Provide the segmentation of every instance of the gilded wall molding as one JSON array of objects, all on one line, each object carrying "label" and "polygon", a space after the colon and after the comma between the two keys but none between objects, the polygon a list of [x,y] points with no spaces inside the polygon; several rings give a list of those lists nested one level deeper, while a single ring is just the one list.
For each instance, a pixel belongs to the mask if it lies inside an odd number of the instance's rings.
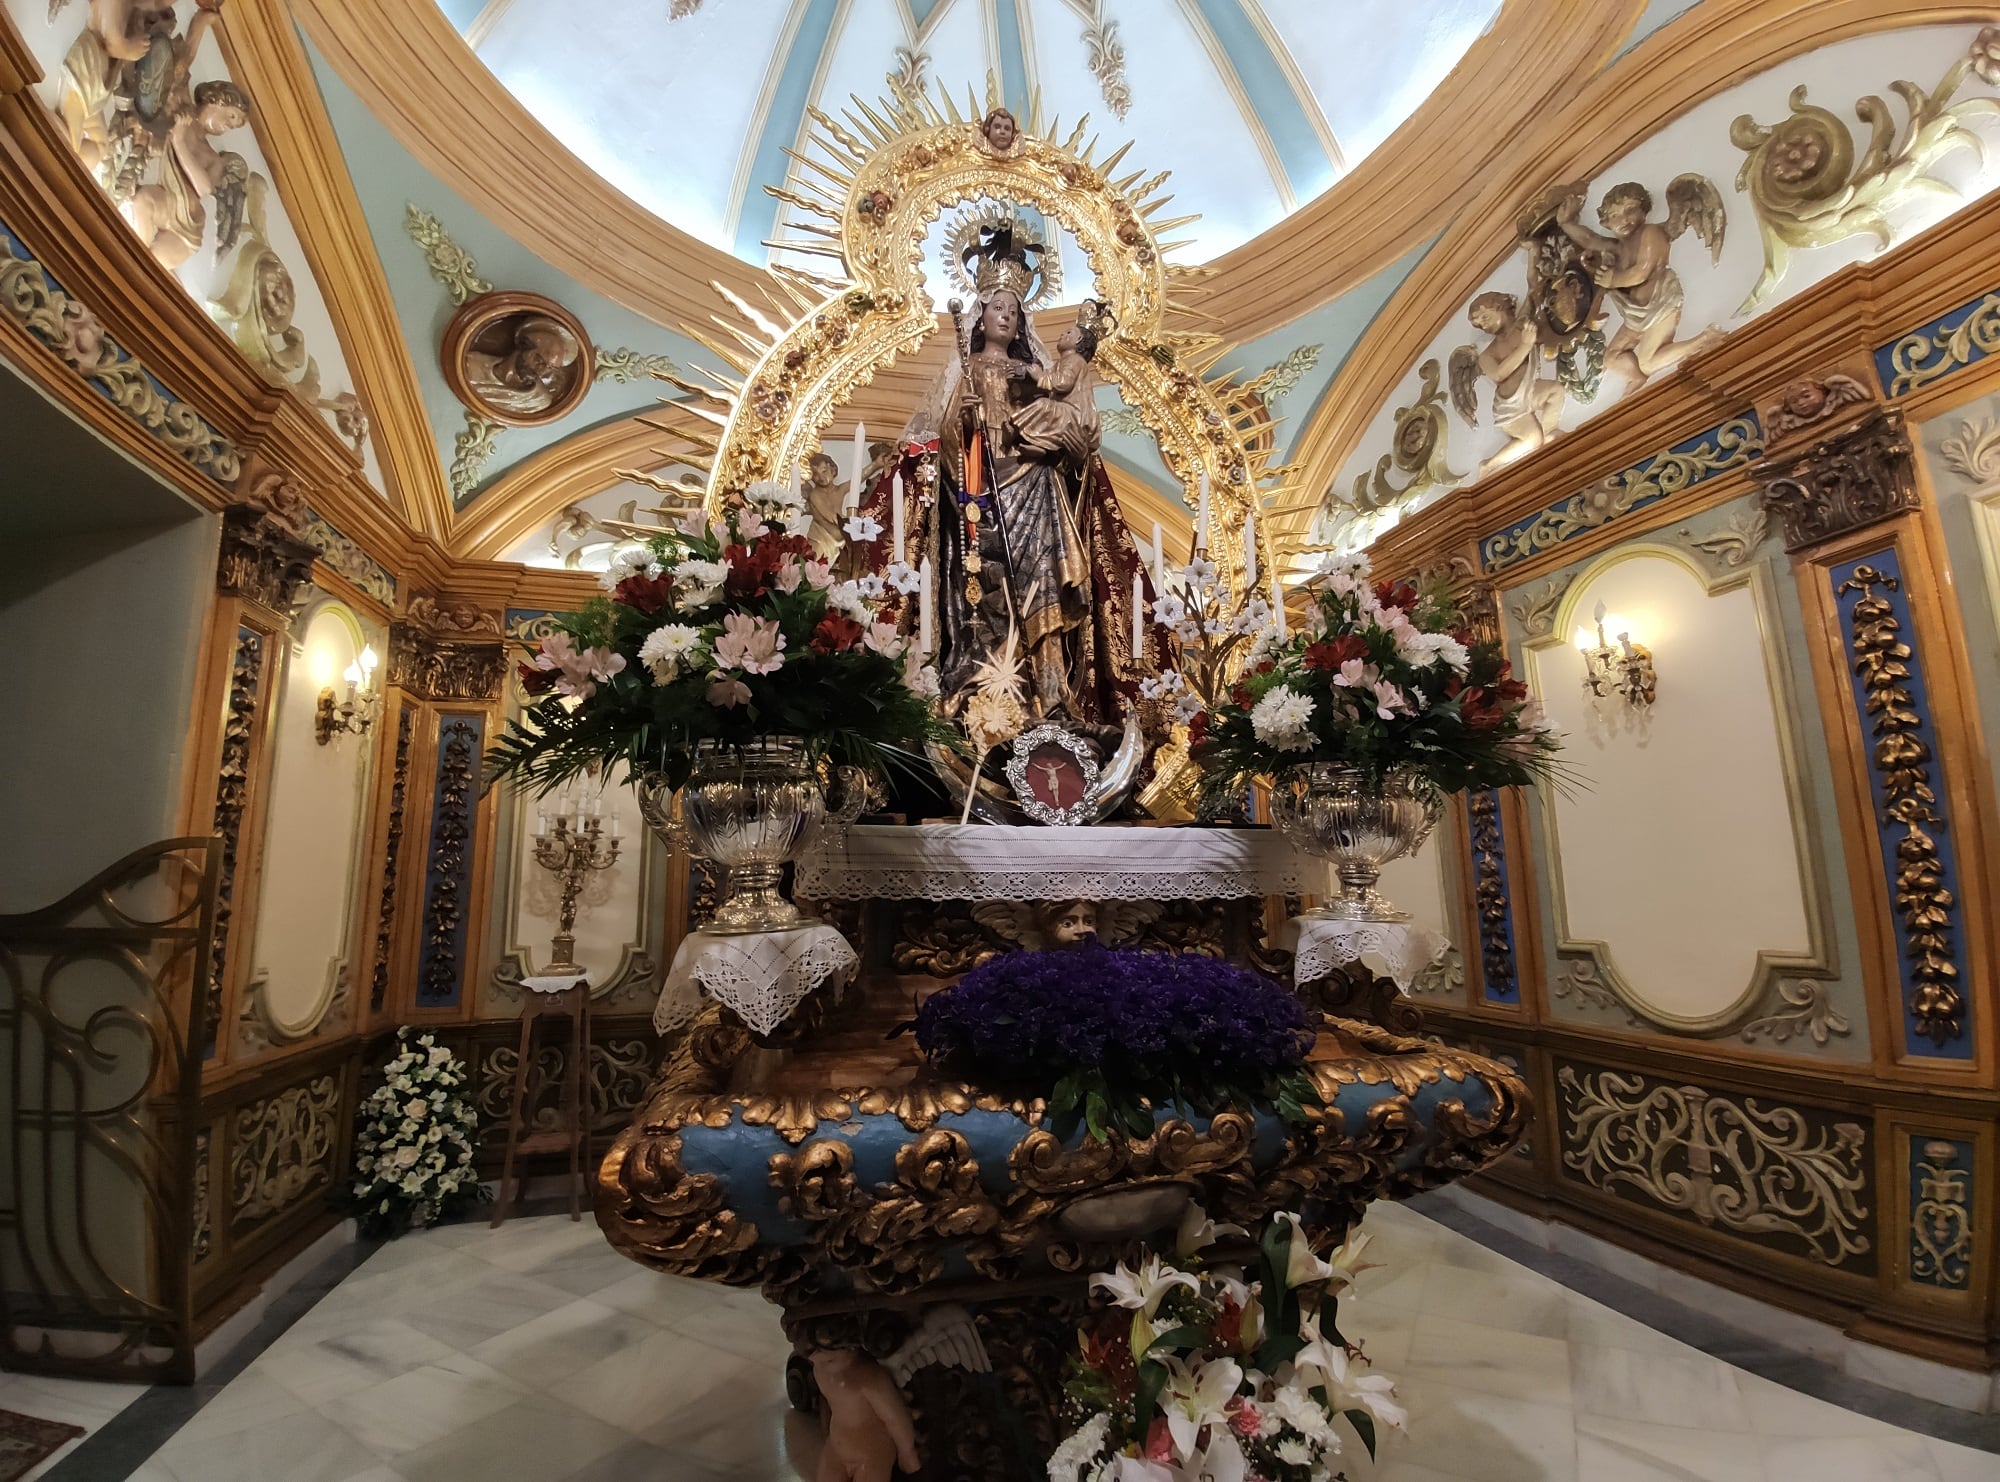
[{"label": "gilded wall molding", "polygon": [[332,1182],[345,1114],[337,1076],[326,1074],[238,1110],[233,1121],[229,1223],[232,1231],[257,1224],[297,1204],[301,1199]]},{"label": "gilded wall molding", "polygon": [[458,1007],[462,1002],[471,949],[469,931],[475,863],[477,792],[485,718],[476,714],[441,715],[437,732],[415,1006],[426,1009]]},{"label": "gilded wall molding", "polygon": [[[272,614],[289,616],[301,588],[309,581],[319,551],[303,538],[306,529],[302,499],[291,512],[280,512],[269,505],[250,503],[234,505],[223,512],[216,581],[220,592],[258,604]],[[273,490],[286,487],[280,482]]]},{"label": "gilded wall molding", "polygon": [[2000,348],[2000,292],[1993,292],[1960,306],[1876,349],[1874,357],[1877,373],[1886,394],[1895,400],[1978,363]]},{"label": "gilded wall molding", "polygon": [[143,362],[111,337],[90,307],[69,293],[4,222],[0,222],[0,312],[163,446],[221,486],[233,486],[242,470],[242,457],[235,443],[162,382]]},{"label": "gilded wall molding", "polygon": [[1556,1076],[1560,1097],[1557,1119],[1563,1168],[1597,1190],[1836,1268],[1872,1271],[1870,1150],[1864,1125],[1823,1112],[1659,1080],[1643,1074],[1561,1065]]},{"label": "gilded wall molding", "polygon": [[475,603],[418,595],[411,598],[408,614],[390,626],[387,682],[421,698],[434,701],[489,701],[499,697],[508,670],[499,617]]},{"label": "gilded wall molding", "polygon": [[380,870],[381,881],[376,904],[368,1002],[369,1016],[381,1014],[387,1008],[389,983],[393,965],[397,893],[407,815],[412,754],[418,706],[398,702],[396,706],[395,739],[393,744],[389,797]]},{"label": "gilded wall molding", "polygon": [[1921,507],[1914,472],[1914,451],[1900,411],[1874,406],[1803,451],[1761,460],[1751,471],[1762,492],[1764,507],[1781,525],[1786,551],[1794,553]]},{"label": "gilded wall molding", "polygon": [[243,830],[255,785],[258,728],[270,640],[259,630],[246,624],[237,626],[228,673],[212,823],[221,844],[218,896],[208,982],[203,996],[202,1042],[204,1059],[213,1060],[221,1046],[226,984],[233,942],[233,927],[244,841]]},{"label": "gilded wall molding", "polygon": [[1472,903],[1480,957],[1481,998],[1492,1003],[1518,1003],[1520,999],[1518,955],[1516,949],[1501,794],[1495,789],[1467,793]]},{"label": "gilded wall molding", "polygon": [[1545,638],[1554,633],[1558,612],[1569,589],[1575,579],[1575,572],[1563,572],[1553,575],[1535,587],[1523,589],[1507,609],[1524,637],[1529,640]]},{"label": "gilded wall molding", "polygon": [[1746,1044],[1755,1044],[1761,1037],[1778,1046],[1798,1035],[1824,1047],[1834,1035],[1844,1038],[1852,1032],[1848,1019],[1833,1005],[1831,985],[1823,979],[1793,979],[1774,982],[1775,1002],[1764,1002],[1765,1013],[1743,1025],[1739,1038]]},{"label": "gilded wall molding", "polygon": [[366,552],[363,548],[315,511],[307,510],[302,538],[317,550],[327,567],[363,594],[392,609],[396,603],[397,583],[395,576]]},{"label": "gilded wall molding", "polygon": [[1763,452],[1762,432],[1755,412],[1745,412],[1655,454],[1485,538],[1480,545],[1482,568],[1489,573],[1501,571],[1549,551],[1585,532],[1673,496],[1721,474],[1747,466]]},{"label": "gilded wall molding", "polygon": [[1973,1009],[1966,996],[1965,931],[1954,843],[1945,799],[1923,657],[1918,650],[1898,549],[1891,546],[1824,568],[1840,626],[1856,721],[1863,741],[1872,821],[1887,889],[1904,1009],[1905,1053],[1966,1059],[1974,1054],[1968,1031]]},{"label": "gilded wall molding", "polygon": [[1973,1273],[1975,1148],[1971,1142],[1948,1138],[1911,1135],[1908,1140],[1911,1188],[1908,1270],[1910,1282],[1944,1291],[1961,1291],[1970,1288]]}]

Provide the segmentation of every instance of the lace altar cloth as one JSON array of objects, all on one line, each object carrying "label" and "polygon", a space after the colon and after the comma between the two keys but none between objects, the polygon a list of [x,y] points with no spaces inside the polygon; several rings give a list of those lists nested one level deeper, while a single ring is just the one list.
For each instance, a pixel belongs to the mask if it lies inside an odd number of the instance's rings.
[{"label": "lace altar cloth", "polygon": [[1410,922],[1376,922],[1316,918],[1308,916],[1290,919],[1282,929],[1278,943],[1294,953],[1294,982],[1301,985],[1325,978],[1341,968],[1360,962],[1383,973],[1407,993],[1418,977],[1449,948],[1448,938]]},{"label": "lace altar cloth", "polygon": [[519,980],[521,986],[531,992],[547,995],[557,995],[570,991],[581,980],[593,991],[597,988],[599,979],[586,970],[575,974],[546,974],[523,977]]},{"label": "lace altar cloth", "polygon": [[1177,901],[1317,893],[1325,888],[1324,864],[1301,856],[1275,830],[1174,827],[1072,827],[982,825],[859,825],[813,846],[797,864],[796,895],[812,900],[869,899],[1004,901],[1132,900]]},{"label": "lace altar cloth", "polygon": [[836,993],[843,991],[859,964],[856,952],[837,929],[823,922],[788,930],[742,934],[691,932],[684,938],[665,977],[652,1022],[662,1036],[692,1020],[701,1008],[702,992],[736,1012],[758,1034],[769,1034],[814,990],[831,979]]}]

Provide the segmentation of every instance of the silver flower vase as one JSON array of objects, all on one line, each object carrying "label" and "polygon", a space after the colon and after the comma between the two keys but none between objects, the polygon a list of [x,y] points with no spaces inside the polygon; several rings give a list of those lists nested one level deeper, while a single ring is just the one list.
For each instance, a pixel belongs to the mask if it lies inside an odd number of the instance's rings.
[{"label": "silver flower vase", "polygon": [[1277,826],[1298,850],[1333,863],[1340,893],[1305,915],[1322,919],[1391,922],[1410,920],[1375,889],[1383,866],[1420,848],[1438,822],[1442,803],[1434,787],[1413,772],[1398,769],[1375,783],[1354,769],[1334,764],[1310,763],[1281,772],[1273,781],[1270,812]]},{"label": "silver flower vase", "polygon": [[659,774],[649,774],[638,786],[642,810],[652,828],[672,847],[682,847],[725,868],[720,903],[703,929],[713,933],[740,934],[785,930],[813,923],[779,892],[783,865],[798,858],[829,818],[842,826],[857,816],[869,793],[866,777],[854,768],[840,768],[841,805],[830,812],[821,776],[798,737],[765,737],[739,746],[705,740],[696,744],[693,766],[675,808],[672,790]]}]

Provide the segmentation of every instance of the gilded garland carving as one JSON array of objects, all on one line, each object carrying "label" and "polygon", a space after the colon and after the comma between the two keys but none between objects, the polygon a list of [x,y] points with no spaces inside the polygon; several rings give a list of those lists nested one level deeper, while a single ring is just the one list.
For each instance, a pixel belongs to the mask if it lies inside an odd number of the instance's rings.
[{"label": "gilded garland carving", "polygon": [[309,580],[318,551],[264,509],[243,503],[223,511],[216,586],[225,593],[251,601],[276,614],[289,614],[300,586]]},{"label": "gilded garland carving", "polygon": [[454,437],[454,456],[449,468],[449,482],[455,501],[462,507],[474,495],[486,465],[496,452],[496,440],[502,424],[481,417],[476,413],[467,411],[463,429]]},{"label": "gilded garland carving", "polygon": [[302,538],[317,551],[328,567],[362,592],[389,607],[395,604],[397,589],[396,578],[361,547],[315,512],[308,510]]},{"label": "gilded garland carving", "polygon": [[1831,1036],[1846,1037],[1851,1031],[1849,1020],[1832,1005],[1831,984],[1818,979],[1778,980],[1774,986],[1778,1004],[1769,1011],[1745,1024],[1740,1037],[1747,1045],[1765,1037],[1774,1045],[1787,1043],[1795,1034],[1819,1045],[1827,1044]]},{"label": "gilded garland carving", "polygon": [[679,368],[671,357],[661,354],[650,354],[620,347],[609,349],[597,348],[594,359],[594,379],[600,382],[631,383],[645,378],[664,379],[679,373]]},{"label": "gilded garland carving", "polygon": [[463,968],[461,938],[465,925],[478,755],[479,729],[462,717],[448,721],[440,730],[436,801],[432,821],[428,887],[425,907],[423,953],[419,976],[419,997],[432,1003],[455,1002],[460,991]]},{"label": "gilded garland carving", "polygon": [[388,817],[386,827],[368,1006],[371,1014],[382,1012],[386,1004],[392,962],[396,898],[407,809],[411,757],[417,711],[413,706],[400,706],[398,710]]},{"label": "gilded garland carving", "polygon": [[1456,997],[1462,996],[1465,984],[1464,958],[1456,946],[1451,946],[1412,982],[1408,991],[1413,995]]},{"label": "gilded garland carving", "polygon": [[1489,573],[1515,565],[1633,511],[1749,463],[1764,451],[1758,420],[1751,414],[1729,419],[1710,431],[1602,480],[1528,520],[1487,538],[1481,545],[1481,561]]},{"label": "gilded garland carving", "polygon": [[1970,75],[1991,86],[2000,85],[2000,27],[1987,26],[1930,91],[1904,79],[1889,84],[1909,113],[1901,138],[1890,106],[1877,94],[1859,98],[1854,111],[1872,130],[1867,150],[1856,161],[1854,137],[1845,122],[1829,110],[1807,103],[1804,85],[1791,90],[1788,117],[1768,127],[1746,113],[1733,121],[1729,137],[1746,154],[1735,184],[1750,197],[1764,243],[1765,269],[1736,313],[1749,314],[1778,287],[1794,249],[1826,246],[1858,235],[1872,235],[1883,249],[1895,239],[1891,218],[1898,206],[1926,194],[1957,195],[1956,189],[1932,169],[1944,157],[1963,148],[1983,158],[1985,144],[1966,122],[2000,113],[2000,102],[1984,97],[1951,102]]},{"label": "gilded garland carving", "polygon": [[1910,686],[1915,657],[1893,603],[1883,593],[1900,590],[1900,578],[1863,563],[1835,588],[1836,598],[1853,594],[1858,598],[1848,616],[1851,662],[1862,687],[1871,736],[1869,763],[1879,785],[1882,830],[1902,830],[1895,843],[1891,906],[1903,930],[1907,1008],[1918,1033],[1940,1048],[1963,1035],[1964,1008],[1954,947],[1958,901],[1947,883],[1945,864],[1936,839],[1926,826],[1940,825],[1932,752]]},{"label": "gilded garland carving", "polygon": [[1720,527],[1697,537],[1684,527],[1680,533],[1688,549],[1705,557],[1720,571],[1736,570],[1746,564],[1768,535],[1769,523],[1766,511],[1760,504],[1739,509]]},{"label": "gilded garland carving", "polygon": [[1947,1289],[1963,1289],[1970,1285],[1973,1249],[1970,1170],[1957,1166],[1966,1150],[1952,1141],[1937,1139],[1925,1142],[1918,1165],[1911,1225],[1910,1274],[1912,1281]]},{"label": "gilded garland carving", "polygon": [[220,874],[209,980],[205,990],[202,1029],[205,1056],[212,1056],[219,1042],[223,1008],[223,989],[228,967],[235,890],[242,838],[242,827],[250,795],[259,694],[263,680],[266,638],[257,630],[244,626],[238,628],[226,697],[212,829],[221,841]]},{"label": "gilded garland carving", "polygon": [[[1413,403],[1395,409],[1391,451],[1382,455],[1372,471],[1356,475],[1350,499],[1355,508],[1364,511],[1380,509],[1462,480],[1464,476],[1453,472],[1447,462],[1449,427],[1445,414],[1440,362],[1433,357],[1419,366],[1420,393]],[[1401,487],[1389,481],[1392,470],[1407,476]]]},{"label": "gilded garland carving", "polygon": [[1892,398],[1904,396],[2000,350],[2000,293],[1994,293],[1961,311],[1956,311],[1910,333],[1877,354],[1878,368]]},{"label": "gilded garland carving", "polygon": [[194,1146],[191,1256],[193,1263],[198,1265],[209,1257],[213,1248],[213,1219],[211,1195],[211,1160],[212,1130],[204,1126],[197,1131]]},{"label": "gilded garland carving", "polygon": [[1865,1132],[1858,1122],[1821,1122],[1790,1106],[1761,1106],[1758,1101],[1610,1070],[1585,1072],[1563,1065],[1556,1076],[1563,1095],[1562,1163],[1592,1186],[1608,1193],[1625,1193],[1713,1228],[1803,1247],[1811,1258],[1829,1266],[1853,1265],[1869,1253]]},{"label": "gilded garland carving", "polygon": [[234,1125],[231,1176],[231,1226],[236,1229],[280,1213],[332,1179],[341,1115],[339,1087],[336,1078],[328,1074],[238,1111]]},{"label": "gilded garland carving", "polygon": [[1790,553],[1921,507],[1914,475],[1913,449],[1900,412],[1876,407],[1854,423],[1800,453],[1759,463],[1753,471],[1762,489],[1764,507],[1779,520]]},{"label": "gilded garland carving", "polygon": [[1505,871],[1503,828],[1499,813],[1499,794],[1491,789],[1468,793],[1468,811],[1474,867],[1474,906],[1479,938],[1484,990],[1488,997],[1511,998],[1518,993]]},{"label": "gilded garland carving", "polygon": [[480,277],[474,257],[451,238],[435,215],[406,202],[405,229],[422,251],[431,273],[444,287],[453,305],[462,306],[473,297],[493,291],[493,285]]},{"label": "gilded garland carving", "polygon": [[1124,121],[1130,110],[1132,98],[1125,72],[1125,54],[1117,33],[1117,23],[1104,15],[1103,0],[1086,0],[1085,30],[1082,35],[1087,51],[1087,64],[1092,75],[1097,79],[1103,101],[1117,119]]},{"label": "gilded garland carving", "polygon": [[[1067,1206],[1096,1197],[1107,1184],[1192,1183],[1219,1216],[1252,1222],[1275,1210],[1323,1203],[1332,1222],[1357,1215],[1369,1198],[1403,1196],[1488,1164],[1520,1139],[1530,1108],[1521,1079],[1493,1062],[1352,1021],[1328,1020],[1344,1054],[1308,1067],[1327,1105],[1289,1133],[1277,1162],[1263,1165],[1249,1115],[1225,1111],[1204,1128],[1169,1119],[1149,1138],[1066,1147],[1043,1126],[1040,1101],[1015,1102],[952,1085],[904,1085],[893,1090],[828,1090],[795,1096],[731,1093],[727,1085],[749,1037],[712,1007],[695,1023],[642,1112],[599,1169],[598,1217],[614,1247],[636,1260],[669,1272],[762,1287],[771,1299],[788,1305],[811,1299],[828,1265],[859,1273],[862,1289],[883,1295],[912,1292],[940,1275],[947,1249],[961,1251],[974,1273],[997,1280],[1021,1274],[1023,1256],[1058,1225]],[[758,1230],[733,1209],[722,1179],[683,1171],[681,1129],[726,1127],[735,1121],[776,1131],[790,1147],[770,1156],[769,1179],[787,1216],[810,1227],[805,1246],[761,1244]],[[1014,1115],[1031,1129],[1009,1150],[1003,1191],[989,1190],[964,1135],[937,1119],[975,1108]],[[894,1115],[915,1136],[897,1151],[892,1179],[872,1185],[857,1176],[848,1137],[815,1135],[858,1116]],[[1418,1160],[1407,1156],[1418,1122],[1411,1098],[1446,1079],[1481,1082],[1493,1097],[1489,1115],[1475,1118],[1449,1094],[1426,1113],[1436,1131]],[[1102,1251],[1060,1238],[1038,1249],[1058,1271],[1086,1270]],[[1391,1091],[1356,1115],[1334,1109],[1343,1086],[1385,1086]]]}]

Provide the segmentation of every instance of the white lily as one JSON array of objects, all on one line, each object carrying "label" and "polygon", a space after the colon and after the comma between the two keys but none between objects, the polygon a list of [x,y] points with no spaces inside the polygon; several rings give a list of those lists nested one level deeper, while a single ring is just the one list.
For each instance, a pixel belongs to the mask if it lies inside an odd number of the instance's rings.
[{"label": "white lily", "polygon": [[1305,1389],[1323,1388],[1329,1409],[1337,1413],[1358,1409],[1367,1412],[1378,1425],[1401,1430],[1409,1419],[1407,1409],[1396,1402],[1394,1384],[1388,1377],[1363,1372],[1342,1344],[1331,1342],[1320,1334],[1316,1314],[1302,1314],[1301,1333],[1309,1341],[1293,1360],[1294,1383]]},{"label": "white lily", "polygon": [[1249,1475],[1248,1462],[1235,1435],[1224,1428],[1211,1428],[1209,1443],[1189,1469],[1190,1474],[1207,1482],[1244,1482]]},{"label": "white lily", "polygon": [[1199,1432],[1205,1425],[1227,1430],[1228,1420],[1225,1407],[1236,1394],[1242,1380],[1242,1368],[1231,1359],[1216,1359],[1193,1367],[1174,1357],[1163,1361],[1168,1375],[1158,1398],[1178,1459],[1191,1459]]},{"label": "white lily", "polygon": [[1183,1287],[1199,1294],[1199,1283],[1193,1275],[1168,1267],[1157,1254],[1150,1254],[1136,1272],[1121,1262],[1113,1273],[1096,1275],[1092,1279],[1092,1290],[1101,1288],[1111,1295],[1114,1305],[1134,1309],[1131,1344],[1135,1362],[1143,1356],[1157,1334],[1153,1319],[1160,1304],[1175,1287]]},{"label": "white lily", "polygon": [[1225,1235],[1245,1236],[1246,1232],[1241,1226],[1216,1222],[1197,1204],[1190,1202],[1183,1213],[1176,1236],[1176,1251],[1182,1259],[1189,1258],[1203,1250]]},{"label": "white lily", "polygon": [[1353,1233],[1324,1260],[1315,1253],[1296,1213],[1281,1212],[1273,1217],[1292,1225],[1286,1281],[1288,1290],[1324,1282],[1330,1284],[1329,1290],[1336,1294],[1353,1285],[1360,1271],[1369,1267],[1359,1259],[1372,1237],[1365,1233]]}]

